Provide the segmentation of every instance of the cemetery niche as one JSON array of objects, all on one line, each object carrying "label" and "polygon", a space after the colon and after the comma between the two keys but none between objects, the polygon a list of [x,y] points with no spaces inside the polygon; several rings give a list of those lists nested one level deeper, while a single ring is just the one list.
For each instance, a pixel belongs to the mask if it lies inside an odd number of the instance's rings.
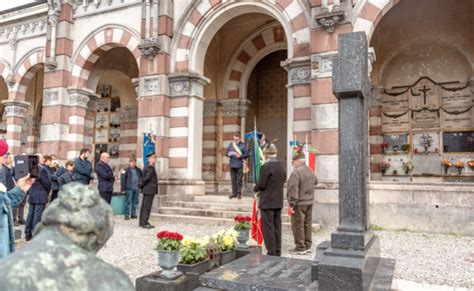
[{"label": "cemetery niche", "polygon": [[[405,169],[401,174],[414,178],[418,176],[435,177],[439,179],[445,177],[444,181],[453,181],[453,177],[448,180],[446,177],[458,176],[457,182],[472,181],[473,172],[467,168],[466,163],[474,158],[474,99],[470,82],[463,80],[447,82],[437,82],[425,75],[410,85],[402,85],[383,90],[381,101],[382,144],[380,144],[382,157],[379,168],[383,176],[400,175],[400,159]],[[442,164],[445,159],[451,161],[451,165],[446,167]],[[464,170],[456,170],[462,166],[461,161],[464,161]],[[404,155],[404,158],[398,158],[393,155]],[[458,161],[457,167],[453,165]]]}]

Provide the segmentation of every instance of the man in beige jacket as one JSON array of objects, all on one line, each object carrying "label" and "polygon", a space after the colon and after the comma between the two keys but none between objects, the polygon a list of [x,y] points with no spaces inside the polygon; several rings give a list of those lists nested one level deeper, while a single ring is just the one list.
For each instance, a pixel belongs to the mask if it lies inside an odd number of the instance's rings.
[{"label": "man in beige jacket", "polygon": [[313,171],[306,165],[304,153],[300,152],[293,157],[293,165],[294,169],[288,181],[287,193],[289,208],[289,213],[291,216],[291,221],[292,229],[295,241],[295,248],[289,251],[291,253],[302,254],[311,253],[312,239],[312,214],[314,195],[314,187],[317,183],[317,179]]}]

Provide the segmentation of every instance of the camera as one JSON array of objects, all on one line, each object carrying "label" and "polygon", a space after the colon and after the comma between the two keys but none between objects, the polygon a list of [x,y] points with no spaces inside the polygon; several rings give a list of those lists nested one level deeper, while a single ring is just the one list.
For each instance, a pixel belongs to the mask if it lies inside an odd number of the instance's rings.
[{"label": "camera", "polygon": [[38,156],[34,155],[20,155],[15,157],[14,156],[15,168],[15,179],[17,180],[28,175],[29,174],[31,178],[37,178],[39,175],[39,160]]}]

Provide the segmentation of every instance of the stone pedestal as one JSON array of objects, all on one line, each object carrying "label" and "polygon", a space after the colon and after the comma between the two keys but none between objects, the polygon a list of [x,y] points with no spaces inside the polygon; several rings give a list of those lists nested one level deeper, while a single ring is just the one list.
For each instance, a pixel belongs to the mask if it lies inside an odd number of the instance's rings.
[{"label": "stone pedestal", "polygon": [[173,280],[167,280],[160,277],[159,275],[161,271],[159,271],[144,276],[136,279],[136,291],[153,291],[157,290],[168,291],[184,291],[193,290],[199,286],[198,275],[194,274],[184,274]]}]

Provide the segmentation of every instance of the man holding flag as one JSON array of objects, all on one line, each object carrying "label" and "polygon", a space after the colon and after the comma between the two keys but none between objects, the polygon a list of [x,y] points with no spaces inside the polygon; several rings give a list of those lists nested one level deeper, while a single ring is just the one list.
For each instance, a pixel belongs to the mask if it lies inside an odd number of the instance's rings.
[{"label": "man holding flag", "polygon": [[226,155],[230,160],[229,164],[231,177],[232,187],[232,195],[229,196],[230,199],[237,197],[239,199],[241,198],[242,180],[243,174],[244,160],[248,158],[248,153],[246,144],[240,141],[240,133],[235,133],[233,137],[233,142],[227,147]]}]

